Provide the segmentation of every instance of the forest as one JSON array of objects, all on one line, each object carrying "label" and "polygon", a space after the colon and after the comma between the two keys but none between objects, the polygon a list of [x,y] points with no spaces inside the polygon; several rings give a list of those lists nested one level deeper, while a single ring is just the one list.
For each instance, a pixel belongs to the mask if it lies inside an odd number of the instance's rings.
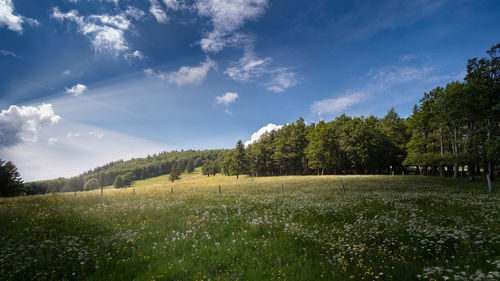
[{"label": "forest", "polygon": [[171,173],[174,166],[176,174],[183,171],[191,172],[197,167],[202,167],[203,174],[209,176],[219,173],[238,176],[244,174],[255,176],[350,174],[406,174],[411,173],[434,176],[475,179],[479,177],[486,177],[491,192],[491,181],[498,172],[497,165],[500,159],[500,43],[487,50],[487,57],[470,59],[467,63],[467,73],[463,81],[454,81],[442,86],[438,86],[425,94],[414,107],[412,115],[403,119],[392,107],[382,119],[372,116],[351,117],[344,114],[331,121],[307,124],[301,117],[296,122],[284,125],[281,129],[265,133],[259,140],[245,147],[240,139],[234,149],[225,149],[197,151],[193,150],[165,152],[127,161],[112,162],[74,177],[34,182],[24,184],[24,193],[29,194],[87,190],[112,185],[119,187],[129,186],[133,181]]}]

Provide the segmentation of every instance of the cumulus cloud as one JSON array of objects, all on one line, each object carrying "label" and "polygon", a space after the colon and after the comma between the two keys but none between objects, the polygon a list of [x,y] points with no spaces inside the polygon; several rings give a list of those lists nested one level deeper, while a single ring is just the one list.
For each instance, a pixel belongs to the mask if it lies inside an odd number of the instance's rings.
[{"label": "cumulus cloud", "polygon": [[61,12],[57,6],[52,11],[51,17],[57,20],[62,21],[67,20],[76,23],[79,29],[79,32],[90,38],[92,44],[96,52],[109,51],[117,55],[128,50],[129,47],[124,35],[125,31],[129,30],[132,25],[130,21],[127,17],[127,13],[123,13],[116,15],[110,15],[106,14],[98,15],[81,16],[77,10],[71,10],[65,13]]},{"label": "cumulus cloud", "polygon": [[201,62],[199,66],[182,66],[178,71],[170,72],[155,72],[151,69],[145,69],[144,73],[152,78],[153,76],[158,78],[180,86],[194,84],[201,84],[204,80],[211,69],[215,69],[217,66],[215,62],[208,58],[203,62]]},{"label": "cumulus cloud", "polygon": [[82,84],[76,84],[76,85],[70,88],[65,88],[66,92],[66,93],[70,94],[74,96],[80,96],[84,94],[87,90],[87,86]]},{"label": "cumulus cloud", "polygon": [[55,114],[51,104],[45,104],[38,106],[20,106],[12,105],[6,110],[2,110],[0,113],[0,148],[2,148],[16,145],[24,141],[32,140],[36,140],[39,131],[44,127],[58,123],[61,117]]},{"label": "cumulus cloud", "polygon": [[284,126],[282,125],[278,125],[271,123],[269,123],[269,124],[261,128],[256,132],[254,132],[251,136],[250,140],[246,141],[243,145],[247,146],[257,141],[261,138],[261,136],[272,131],[281,129]]},{"label": "cumulus cloud", "polygon": [[328,99],[323,100],[314,102],[311,107],[311,111],[316,114],[320,116],[323,114],[333,114],[340,113],[352,106],[356,104],[361,103],[366,96],[366,94],[362,93],[352,93],[341,97]]},{"label": "cumulus cloud", "polygon": [[211,52],[215,53],[221,51],[226,45],[235,43],[245,39],[245,36],[234,34],[247,20],[254,20],[264,13],[268,4],[268,0],[198,0],[195,7],[199,15],[209,17],[212,24],[212,30],[201,39],[200,44],[202,48],[205,52]]},{"label": "cumulus cloud", "polygon": [[240,96],[236,93],[228,92],[221,96],[216,96],[216,101],[219,105],[220,104],[228,105],[236,101],[239,97]]},{"label": "cumulus cloud", "polygon": [[13,31],[20,33],[22,33],[23,28],[22,30],[23,17],[19,15],[14,14],[14,8],[13,4],[11,0],[0,0],[0,27],[5,27]]}]

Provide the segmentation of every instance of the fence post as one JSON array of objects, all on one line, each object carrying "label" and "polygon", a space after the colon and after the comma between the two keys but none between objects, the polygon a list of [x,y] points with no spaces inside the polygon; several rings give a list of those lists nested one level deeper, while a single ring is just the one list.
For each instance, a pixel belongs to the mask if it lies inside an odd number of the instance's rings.
[{"label": "fence post", "polygon": [[173,194],[173,187],[171,187],[171,194]]},{"label": "fence post", "polygon": [[281,186],[281,192],[284,193],[284,187],[282,183]]},{"label": "fence post", "polygon": [[415,185],[413,180],[412,183],[412,187],[414,193],[416,190]]},{"label": "fence post", "polygon": [[74,192],[75,198],[77,196],[76,189]]},{"label": "fence post", "polygon": [[103,187],[101,185],[101,197],[103,197]]},{"label": "fence post", "polygon": [[221,185],[219,185],[219,194],[221,194]]},{"label": "fence post", "polygon": [[133,188],[133,194],[135,197],[135,188]]},{"label": "fence post", "polygon": [[342,190],[345,195],[345,188],[343,183],[342,185]]}]

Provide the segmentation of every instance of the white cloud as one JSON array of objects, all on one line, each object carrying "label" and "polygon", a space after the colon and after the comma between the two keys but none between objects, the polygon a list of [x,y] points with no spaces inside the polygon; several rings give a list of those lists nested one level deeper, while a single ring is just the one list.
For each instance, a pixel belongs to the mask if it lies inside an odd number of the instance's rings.
[{"label": "white cloud", "polygon": [[76,23],[78,26],[80,33],[90,38],[95,51],[100,52],[107,50],[117,55],[128,50],[129,48],[124,35],[124,32],[130,29],[131,23],[126,13],[119,14],[114,16],[106,14],[98,15],[80,16],[77,10],[70,10],[69,12],[65,13],[60,12],[58,7],[54,7],[52,11],[51,17],[61,21],[67,20]]},{"label": "white cloud", "polygon": [[224,71],[224,73],[234,80],[244,82],[257,78],[269,72],[268,67],[271,60],[271,57],[263,58],[259,58],[254,55],[250,52],[245,52],[244,56],[235,64]]},{"label": "white cloud", "polygon": [[0,55],[7,56],[11,56],[15,58],[21,58],[18,55],[11,51],[3,50],[0,49]]},{"label": "white cloud", "polygon": [[292,87],[298,84],[299,80],[296,76],[295,72],[290,71],[288,67],[282,67],[272,71],[273,75],[271,81],[267,83],[267,89],[276,93],[280,93],[284,91],[288,88]]},{"label": "white cloud", "polygon": [[353,93],[337,98],[332,98],[314,102],[311,107],[311,111],[316,114],[320,116],[323,114],[333,114],[340,113],[352,106],[356,104],[361,103],[366,96],[366,94],[362,93]]},{"label": "white cloud", "polygon": [[200,66],[182,66],[178,71],[172,72],[155,72],[151,69],[145,69],[144,73],[149,76],[155,76],[162,80],[166,80],[170,83],[173,83],[179,86],[187,85],[192,84],[201,84],[204,80],[211,69],[215,69],[217,66],[215,62],[208,57],[205,61],[200,63]]},{"label": "white cloud", "polygon": [[58,123],[61,117],[55,114],[51,104],[45,104],[38,106],[21,106],[11,105],[8,110],[2,110],[0,113],[0,148],[12,146],[29,140],[36,140],[39,131],[44,127]]},{"label": "white cloud", "polygon": [[228,105],[236,101],[239,97],[240,96],[236,93],[228,92],[221,96],[216,96],[216,101],[219,105],[220,104]]},{"label": "white cloud", "polygon": [[127,15],[136,20],[138,20],[145,16],[145,12],[135,7],[129,5],[126,10],[125,13],[125,15]]},{"label": "white cloud", "polygon": [[224,109],[226,110],[224,112],[229,115],[232,115],[234,113],[228,109]]},{"label": "white cloud", "polygon": [[55,144],[56,143],[60,140],[59,139],[54,137],[50,137],[48,140],[48,144],[51,145]]},{"label": "white cloud", "polygon": [[134,59],[142,60],[144,57],[144,56],[141,51],[136,50],[133,52],[125,55],[125,58],[129,60]]},{"label": "white cloud", "polygon": [[251,136],[250,140],[246,141],[243,145],[247,146],[259,140],[261,136],[272,131],[281,129],[284,126],[282,125],[278,125],[271,123],[269,123],[269,124],[261,128],[256,132],[254,132]]},{"label": "white cloud", "polygon": [[291,71],[288,67],[272,67],[271,64],[272,59],[270,57],[260,58],[254,54],[250,47],[246,48],[245,52],[241,59],[223,72],[234,80],[241,82],[248,82],[259,78],[266,75],[270,79],[265,85],[267,86],[267,90],[279,93],[284,91],[288,88],[295,86],[300,81],[297,77],[295,72]]},{"label": "white cloud", "polygon": [[[22,177],[26,182],[61,177],[75,176],[96,167],[116,160],[142,157],[168,149],[165,145],[114,131],[64,119],[58,125],[42,130],[39,135],[39,139],[45,141],[21,143],[15,146],[7,147],[1,150],[2,157],[13,161],[17,166]],[[67,132],[75,129],[84,132],[95,131],[105,135],[101,140],[92,135],[86,133],[76,138],[69,139],[65,136]],[[55,145],[46,145],[51,137],[59,139]]]},{"label": "white cloud", "polygon": [[162,23],[166,23],[168,20],[167,16],[165,12],[161,6],[160,2],[157,0],[149,0],[151,6],[150,7],[150,12],[155,18],[158,22]]},{"label": "white cloud", "polygon": [[94,131],[89,131],[88,134],[92,136],[93,136],[98,139],[102,139],[104,136],[104,134],[100,132],[96,131],[92,130]]},{"label": "white cloud", "polygon": [[231,38],[234,32],[240,28],[248,20],[254,20],[264,13],[268,4],[268,0],[198,0],[195,6],[199,14],[210,18],[212,25],[212,31],[205,35],[205,37],[201,39],[200,44],[202,48],[205,52],[219,52],[230,42],[238,41],[243,38]]},{"label": "white cloud", "polygon": [[69,132],[71,133],[68,133],[66,137],[69,139],[74,138],[80,136],[80,133],[75,133]]},{"label": "white cloud", "polygon": [[4,27],[4,26],[13,31],[20,33],[22,33],[23,27],[22,29],[22,24],[24,21],[22,16],[14,14],[14,8],[13,4],[11,0],[0,0],[0,27]]},{"label": "white cloud", "polygon": [[76,84],[76,85],[70,88],[64,88],[66,89],[66,93],[70,94],[74,96],[80,96],[84,94],[87,90],[87,86],[82,84]]}]

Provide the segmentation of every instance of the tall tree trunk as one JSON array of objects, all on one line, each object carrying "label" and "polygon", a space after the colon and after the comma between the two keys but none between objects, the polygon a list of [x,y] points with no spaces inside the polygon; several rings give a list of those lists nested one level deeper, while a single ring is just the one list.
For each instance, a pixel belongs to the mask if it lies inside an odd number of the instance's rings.
[{"label": "tall tree trunk", "polygon": [[458,158],[458,129],[455,125],[454,132],[454,137],[453,135],[454,142],[453,147],[455,159],[454,168],[454,178],[457,179],[458,177],[458,171],[459,167]]},{"label": "tall tree trunk", "polygon": [[[443,159],[444,153],[444,145],[443,132],[443,128],[441,124],[440,129],[440,155]],[[439,167],[439,172],[441,177],[444,177],[444,165],[441,163]]]}]

